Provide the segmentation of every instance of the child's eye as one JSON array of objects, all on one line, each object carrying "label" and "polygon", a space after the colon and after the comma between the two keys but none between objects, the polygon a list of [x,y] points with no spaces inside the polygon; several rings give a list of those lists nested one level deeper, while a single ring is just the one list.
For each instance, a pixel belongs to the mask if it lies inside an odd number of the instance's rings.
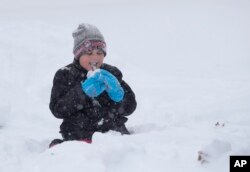
[{"label": "child's eye", "polygon": [[96,53],[99,55],[100,55],[104,54],[102,50],[101,50]]},{"label": "child's eye", "polygon": [[88,55],[92,55],[92,51],[87,51],[86,54]]}]

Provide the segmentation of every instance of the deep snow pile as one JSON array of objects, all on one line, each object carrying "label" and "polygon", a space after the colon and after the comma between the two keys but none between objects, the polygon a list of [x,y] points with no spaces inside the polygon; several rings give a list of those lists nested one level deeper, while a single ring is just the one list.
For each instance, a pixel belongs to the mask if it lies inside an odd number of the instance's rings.
[{"label": "deep snow pile", "polygon": [[[37,2],[29,0],[15,2],[3,0],[0,7],[0,96],[0,172],[34,172],[75,171],[79,170],[116,172],[121,171],[176,171],[198,172],[205,171],[228,171],[228,161],[229,155],[250,155],[250,68],[250,45],[249,2],[243,1],[207,1],[197,2],[193,0],[188,3],[184,1],[173,2],[160,0],[152,1],[123,1],[117,2],[112,0],[83,2],[76,0],[71,2],[54,0]],[[60,138],[58,131],[61,120],[55,119],[50,112],[48,107],[53,76],[57,69],[73,61],[72,51],[73,41],[71,36],[72,32],[81,21],[97,25],[103,33],[108,44],[108,54],[105,62],[118,66],[123,72],[124,78],[131,86],[137,95],[138,107],[136,111],[129,119],[127,126],[134,134],[130,136],[121,136],[115,132],[110,132],[105,134],[95,133],[92,144],[77,142],[67,142],[48,150],[48,143],[55,138]]]}]

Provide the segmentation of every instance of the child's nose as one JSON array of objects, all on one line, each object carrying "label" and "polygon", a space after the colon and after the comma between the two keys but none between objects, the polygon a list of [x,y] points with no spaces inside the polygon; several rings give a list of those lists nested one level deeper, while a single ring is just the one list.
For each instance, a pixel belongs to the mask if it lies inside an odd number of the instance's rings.
[{"label": "child's nose", "polygon": [[100,59],[100,55],[96,53],[95,52],[92,56],[92,60],[99,60]]}]

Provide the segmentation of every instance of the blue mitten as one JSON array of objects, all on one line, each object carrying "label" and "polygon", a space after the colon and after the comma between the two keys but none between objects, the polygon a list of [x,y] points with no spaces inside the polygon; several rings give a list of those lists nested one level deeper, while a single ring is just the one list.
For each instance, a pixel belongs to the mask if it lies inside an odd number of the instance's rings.
[{"label": "blue mitten", "polygon": [[102,77],[106,86],[106,90],[109,96],[113,101],[118,102],[122,101],[124,96],[124,91],[119,82],[115,76],[109,72],[103,69],[101,69],[101,79]]},{"label": "blue mitten", "polygon": [[88,96],[94,98],[92,97],[96,97],[98,96],[104,91],[106,87],[103,80],[101,80],[100,73],[101,72],[96,72],[96,73],[89,77],[83,82],[81,84],[82,89]]}]

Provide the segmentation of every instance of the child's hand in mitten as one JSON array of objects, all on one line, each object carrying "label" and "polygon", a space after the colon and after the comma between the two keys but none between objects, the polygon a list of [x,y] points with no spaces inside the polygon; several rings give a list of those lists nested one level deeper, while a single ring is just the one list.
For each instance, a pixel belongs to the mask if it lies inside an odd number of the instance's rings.
[{"label": "child's hand in mitten", "polygon": [[103,69],[99,70],[101,71],[101,78],[104,78],[104,82],[106,87],[106,90],[109,96],[113,101],[118,102],[122,101],[124,96],[124,91],[119,82],[115,76],[109,72]]},{"label": "child's hand in mitten", "polygon": [[103,77],[101,77],[101,72],[99,71],[95,71],[97,72],[93,73],[90,75],[88,77],[85,81],[81,83],[82,90],[90,97],[96,97],[100,95],[105,89],[106,87],[103,80]]}]

